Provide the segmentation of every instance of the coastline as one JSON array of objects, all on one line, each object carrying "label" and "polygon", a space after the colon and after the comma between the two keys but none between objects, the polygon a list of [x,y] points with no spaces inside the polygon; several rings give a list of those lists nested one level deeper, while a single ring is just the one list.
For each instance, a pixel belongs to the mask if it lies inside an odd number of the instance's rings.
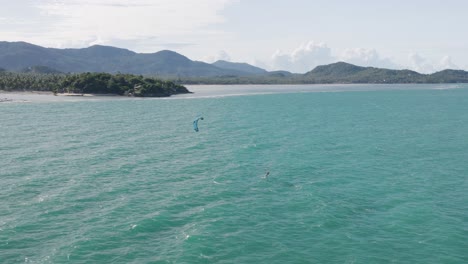
[{"label": "coastline", "polygon": [[102,99],[117,99],[119,98],[126,99],[130,97],[111,94],[82,94],[64,93],[60,93],[54,94],[53,92],[45,91],[8,91],[0,90],[0,103],[37,102],[53,102],[72,101],[76,101]]},{"label": "coastline", "polygon": [[80,93],[58,93],[56,94],[52,94],[55,96],[73,96],[90,97],[99,96],[106,97],[104,96],[115,97],[125,97],[127,96],[123,96],[115,94],[98,94]]},{"label": "coastline", "polygon": [[433,90],[441,90],[463,88],[468,88],[468,84],[326,84],[322,85],[316,84],[309,85],[305,84],[299,84],[283,85],[278,85],[187,85],[191,92],[186,94],[177,94],[166,97],[138,97],[110,94],[86,94],[60,93],[55,96],[52,92],[44,91],[4,91],[0,90],[0,104],[20,102],[64,102],[106,100],[127,100],[172,99],[204,98],[234,96],[251,95],[289,93],[328,92],[378,91],[393,90],[422,90],[426,89]]}]

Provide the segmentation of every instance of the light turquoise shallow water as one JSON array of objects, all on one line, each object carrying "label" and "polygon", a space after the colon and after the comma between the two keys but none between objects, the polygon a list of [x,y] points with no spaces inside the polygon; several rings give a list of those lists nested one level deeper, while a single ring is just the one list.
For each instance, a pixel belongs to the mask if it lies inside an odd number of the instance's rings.
[{"label": "light turquoise shallow water", "polygon": [[[0,107],[1,128],[0,133],[0,263],[364,263],[468,263],[468,88],[466,84],[462,89],[434,90],[432,86],[420,86],[416,89],[318,93],[294,93],[169,100],[97,100],[70,102],[3,103]],[[200,133],[193,132],[191,122],[199,113],[206,118],[199,123]]]}]

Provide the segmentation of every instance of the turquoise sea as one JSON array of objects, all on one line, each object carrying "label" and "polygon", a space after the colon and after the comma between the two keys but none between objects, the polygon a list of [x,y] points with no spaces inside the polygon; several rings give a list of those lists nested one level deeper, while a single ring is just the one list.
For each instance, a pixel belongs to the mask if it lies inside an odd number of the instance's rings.
[{"label": "turquoise sea", "polygon": [[[468,263],[468,85],[360,85],[300,86],[188,86],[195,93],[166,99],[100,98],[58,99],[52,96],[33,96],[26,101],[0,102],[0,263]],[[199,121],[199,133],[193,131],[192,122],[199,114],[205,118]]]}]

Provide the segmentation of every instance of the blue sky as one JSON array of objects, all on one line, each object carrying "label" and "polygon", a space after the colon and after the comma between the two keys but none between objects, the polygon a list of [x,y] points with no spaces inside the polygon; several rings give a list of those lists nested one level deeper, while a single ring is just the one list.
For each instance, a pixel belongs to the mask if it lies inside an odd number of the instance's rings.
[{"label": "blue sky", "polygon": [[456,0],[437,1],[433,0],[354,1],[320,0],[150,0],[0,0],[0,41],[27,41],[41,46],[61,48],[79,48],[97,44],[114,46],[147,53],[168,49],[176,51],[192,59],[210,62],[221,59],[237,62],[247,62],[271,70],[281,69],[296,72],[306,72],[318,65],[341,61],[345,61],[359,65],[401,69],[407,68],[427,73],[449,68],[468,70],[468,36],[465,28],[468,23],[468,1]]}]

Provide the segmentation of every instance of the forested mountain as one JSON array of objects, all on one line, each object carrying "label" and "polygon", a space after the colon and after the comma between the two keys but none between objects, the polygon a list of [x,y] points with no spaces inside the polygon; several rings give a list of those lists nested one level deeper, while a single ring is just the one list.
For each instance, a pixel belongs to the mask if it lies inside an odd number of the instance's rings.
[{"label": "forested mountain", "polygon": [[446,70],[440,71],[430,75],[429,78],[429,82],[448,83],[468,83],[468,73],[467,71],[459,70],[452,70],[448,69]]},{"label": "forested mountain", "polygon": [[47,74],[52,74],[63,73],[59,71],[46,66],[30,66],[32,67],[28,67],[21,70],[20,72],[25,73],[30,73]]},{"label": "forested mountain", "polygon": [[79,49],[64,49],[46,48],[24,42],[0,42],[0,67],[4,68],[11,71],[19,71],[32,66],[45,66],[49,68],[72,73],[89,72],[126,73],[152,75],[160,75],[176,77],[182,76],[203,77],[229,75],[248,75],[251,73],[230,69],[220,68],[210,64],[197,61],[193,61],[184,56],[172,51],[165,50],[153,53],[137,53],[124,49],[106,46],[96,45],[87,48]]},{"label": "forested mountain", "polygon": [[219,60],[211,64],[219,68],[233,70],[244,72],[253,75],[260,75],[268,73],[267,71],[258,67],[245,63],[240,63],[230,62],[223,60]]},{"label": "forested mountain", "polygon": [[433,75],[426,75],[418,73],[414,71],[406,70],[394,70],[370,67],[362,67],[343,62],[338,62],[328,65],[318,66],[311,71],[304,74],[303,78],[306,82],[315,83],[426,83],[430,80],[437,82],[438,78],[428,78]]},{"label": "forested mountain", "polygon": [[422,74],[409,70],[395,70],[370,67],[362,67],[343,62],[340,62],[319,66],[304,74],[295,74],[285,71],[277,71],[269,72],[263,69],[244,63],[235,63],[224,61],[218,61],[212,64],[192,60],[173,51],[165,50],[153,53],[136,53],[130,50],[113,47],[97,45],[81,49],[62,49],[46,48],[24,42],[0,42],[0,73],[3,67],[6,71],[41,73],[56,73],[60,72],[69,73],[97,72],[135,74],[162,78],[188,84],[275,84],[336,83],[455,83],[468,82],[468,72],[460,70],[445,70],[431,74]]}]

